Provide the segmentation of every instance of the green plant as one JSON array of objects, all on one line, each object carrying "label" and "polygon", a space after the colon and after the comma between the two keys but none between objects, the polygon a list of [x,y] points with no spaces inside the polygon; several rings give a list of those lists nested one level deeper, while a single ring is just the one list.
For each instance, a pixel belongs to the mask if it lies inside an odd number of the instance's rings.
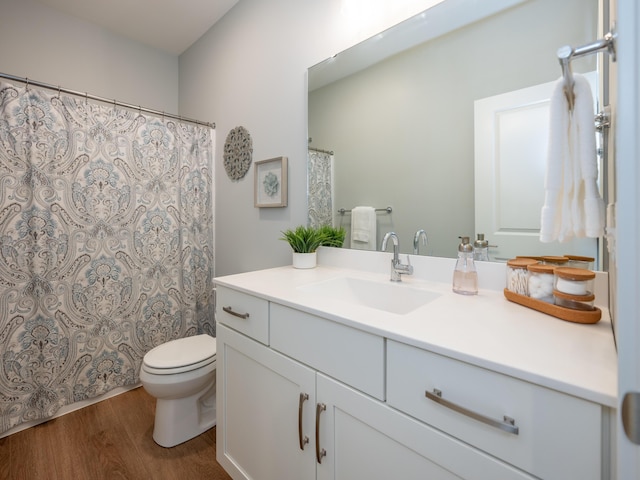
[{"label": "green plant", "polygon": [[343,246],[346,234],[346,230],[342,227],[337,228],[329,225],[325,225],[318,228],[318,230],[323,237],[322,245],[325,246],[340,248]]},{"label": "green plant", "polygon": [[316,251],[318,247],[322,245],[324,238],[320,231],[313,227],[298,226],[294,229],[290,229],[280,232],[284,235],[280,239],[288,242],[295,253],[312,253]]}]

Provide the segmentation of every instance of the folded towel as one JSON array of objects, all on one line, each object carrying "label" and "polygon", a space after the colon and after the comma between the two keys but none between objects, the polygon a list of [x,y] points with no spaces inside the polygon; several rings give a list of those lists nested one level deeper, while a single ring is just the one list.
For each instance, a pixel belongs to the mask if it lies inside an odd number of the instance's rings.
[{"label": "folded towel", "polygon": [[592,95],[588,80],[580,74],[574,74],[574,92],[575,98],[574,108],[571,112],[564,92],[564,82],[562,78],[557,83],[551,98],[550,111],[550,128],[545,186],[545,199],[541,214],[540,240],[546,243],[557,241],[564,242],[576,237],[598,237],[603,235],[604,221],[604,204],[597,187],[598,171],[595,138],[595,128]]},{"label": "folded towel", "polygon": [[376,240],[377,232],[376,221],[377,221],[375,209],[372,207],[360,206],[352,209],[351,214],[351,238],[350,243],[352,249],[369,250],[376,250]]}]

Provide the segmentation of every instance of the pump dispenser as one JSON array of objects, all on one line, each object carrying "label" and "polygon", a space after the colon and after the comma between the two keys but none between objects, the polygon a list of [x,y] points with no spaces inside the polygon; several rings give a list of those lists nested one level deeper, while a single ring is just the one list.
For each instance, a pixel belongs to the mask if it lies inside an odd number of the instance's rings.
[{"label": "pump dispenser", "polygon": [[469,237],[461,237],[461,242],[458,247],[458,256],[453,276],[453,292],[465,295],[474,295],[478,293],[477,278],[477,272],[475,267],[473,255],[474,251],[473,247],[469,242]]},{"label": "pump dispenser", "polygon": [[473,255],[474,261],[489,261],[489,257],[488,253],[489,243],[485,238],[484,234],[477,234],[477,239],[473,245]]}]

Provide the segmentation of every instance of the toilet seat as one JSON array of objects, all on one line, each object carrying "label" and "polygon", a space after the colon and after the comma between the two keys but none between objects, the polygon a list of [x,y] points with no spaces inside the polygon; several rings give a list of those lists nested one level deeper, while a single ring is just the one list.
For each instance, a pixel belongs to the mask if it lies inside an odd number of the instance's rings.
[{"label": "toilet seat", "polygon": [[149,373],[159,375],[171,375],[190,371],[202,368],[216,361],[216,339],[206,334],[202,334],[170,341],[155,347],[145,354],[143,361],[142,368]]}]

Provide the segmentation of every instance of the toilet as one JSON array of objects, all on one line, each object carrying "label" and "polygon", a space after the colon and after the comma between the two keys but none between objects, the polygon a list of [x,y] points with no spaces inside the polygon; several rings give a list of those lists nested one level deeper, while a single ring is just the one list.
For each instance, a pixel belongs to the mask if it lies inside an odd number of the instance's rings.
[{"label": "toilet", "polygon": [[144,356],[140,374],[140,380],[144,389],[157,399],[153,437],[155,442],[164,447],[171,447],[184,442],[199,435],[216,425],[215,395],[216,391],[216,338],[203,334],[169,341],[152,349]]}]

